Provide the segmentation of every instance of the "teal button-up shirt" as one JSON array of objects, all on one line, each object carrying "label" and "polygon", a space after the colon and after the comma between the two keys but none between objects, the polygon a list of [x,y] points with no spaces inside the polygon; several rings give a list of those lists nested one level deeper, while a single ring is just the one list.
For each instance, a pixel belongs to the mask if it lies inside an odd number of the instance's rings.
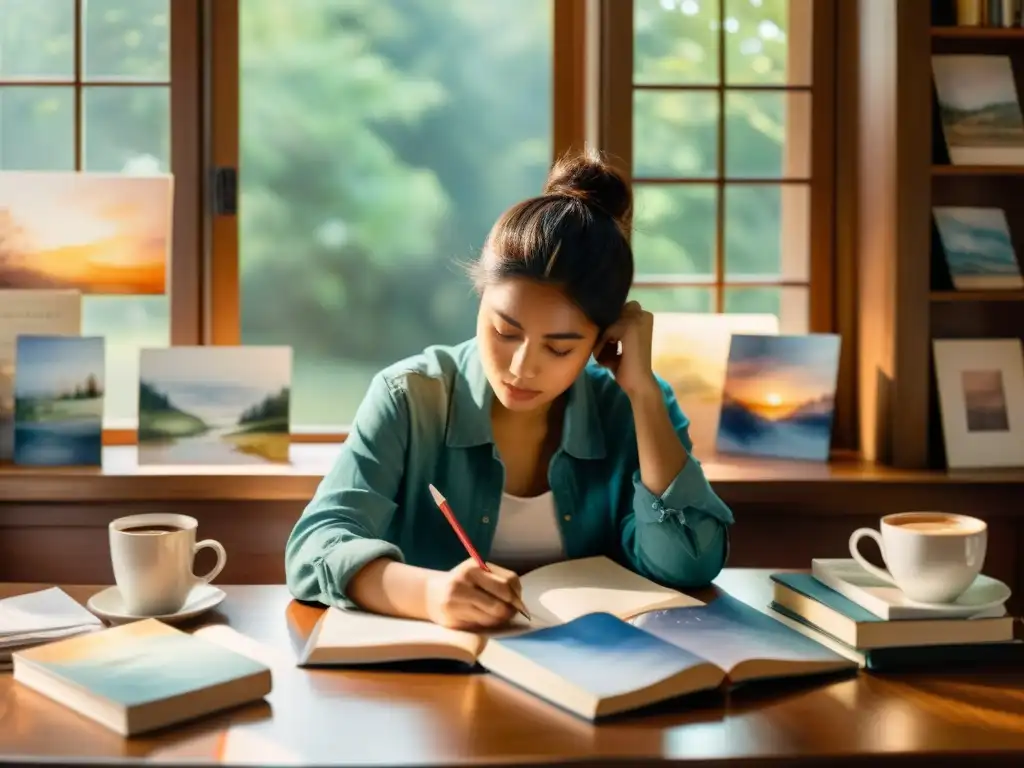
[{"label": "teal button-up shirt", "polygon": [[[467,558],[467,553],[427,489],[432,482],[444,495],[483,559],[488,560],[504,485],[504,468],[493,442],[490,411],[493,393],[482,367],[475,338],[453,347],[436,346],[382,370],[372,381],[338,457],[294,527],[286,546],[286,581],[294,598],[331,605],[352,606],[345,589],[351,577],[369,561],[383,556],[431,569],[448,570]],[[641,482],[635,429],[630,402],[607,369],[592,360],[569,390],[561,443],[550,463],[548,473],[567,559],[603,554],[654,580],[682,589],[708,584],[719,572],[727,559],[732,513],[712,490],[697,459],[691,457],[661,497],[653,495]],[[673,425],[688,451],[692,449],[687,420],[668,385],[659,378]]]}]

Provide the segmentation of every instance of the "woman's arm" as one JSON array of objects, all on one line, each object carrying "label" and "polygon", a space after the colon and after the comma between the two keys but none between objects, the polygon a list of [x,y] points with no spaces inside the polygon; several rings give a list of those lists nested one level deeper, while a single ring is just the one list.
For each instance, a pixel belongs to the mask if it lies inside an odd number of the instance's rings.
[{"label": "woman's arm", "polygon": [[635,426],[641,481],[654,496],[661,496],[684,467],[689,459],[689,455],[673,424],[665,401],[664,394],[653,375],[648,386],[641,387],[629,394]]},{"label": "woman's arm", "polygon": [[297,599],[344,607],[353,607],[348,582],[368,564],[378,560],[401,563],[405,559],[400,548],[385,539],[385,534],[397,509],[396,497],[404,472],[408,419],[404,399],[395,396],[385,379],[378,375],[373,381],[357,412],[351,430],[332,469],[325,477],[290,534],[285,551],[286,582],[292,594]]},{"label": "woman's arm", "polygon": [[621,504],[624,512],[620,525],[621,541],[624,553],[638,571],[679,588],[692,588],[706,585],[716,577],[726,562],[728,552],[729,526],[734,522],[731,510],[712,490],[697,459],[690,454],[692,444],[688,432],[688,420],[681,411],[670,386],[652,375],[653,387],[633,389],[629,397],[635,429],[636,453],[628,459],[623,471],[632,475],[632,483],[624,486]]}]

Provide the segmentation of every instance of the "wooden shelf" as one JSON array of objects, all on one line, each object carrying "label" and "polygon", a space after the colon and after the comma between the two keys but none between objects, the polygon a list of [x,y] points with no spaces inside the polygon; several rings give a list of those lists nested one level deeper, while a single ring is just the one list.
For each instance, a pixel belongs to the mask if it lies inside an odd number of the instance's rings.
[{"label": "wooden shelf", "polygon": [[999,165],[932,165],[932,172],[933,176],[1020,176],[1024,176],[1024,165],[1003,166]]},{"label": "wooden shelf", "polygon": [[1019,301],[1024,302],[1024,290],[967,290],[955,291],[932,291],[929,296],[933,302],[958,302],[981,301]]},{"label": "wooden shelf", "polygon": [[990,40],[994,39],[1005,40],[1024,40],[1024,28],[1018,27],[950,26],[937,26],[932,28],[931,33],[933,38],[948,39],[977,40]]},{"label": "wooden shelf", "polygon": [[[6,503],[21,504],[88,506],[103,511],[108,503],[181,502],[289,502],[301,505],[309,500],[335,460],[341,444],[292,444],[290,464],[277,466],[138,466],[135,446],[104,447],[102,468],[28,468],[0,465],[0,486],[3,490],[0,519]],[[727,456],[710,456],[700,461],[715,490],[730,502],[741,501],[786,504],[800,500],[814,508],[828,509],[824,496],[848,494],[851,501],[884,485],[888,493],[904,492],[916,500],[922,488],[972,488],[1024,486],[1024,469],[955,471],[895,469],[865,461],[853,455],[837,454],[829,463],[780,460]]]}]

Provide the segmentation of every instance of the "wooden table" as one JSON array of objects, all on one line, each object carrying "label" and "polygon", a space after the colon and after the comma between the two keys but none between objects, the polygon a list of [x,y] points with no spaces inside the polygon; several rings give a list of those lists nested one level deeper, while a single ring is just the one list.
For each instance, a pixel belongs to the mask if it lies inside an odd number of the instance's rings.
[{"label": "wooden table", "polygon": [[[706,695],[597,725],[582,721],[485,674],[304,670],[294,667],[295,644],[303,642],[320,611],[292,602],[282,586],[225,587],[229,599],[192,627],[222,625],[209,631],[243,632],[253,651],[273,665],[274,689],[266,702],[179,726],[150,737],[124,739],[13,682],[9,673],[0,674],[0,763],[183,764],[388,766],[617,765],[756,766],[837,764],[933,765],[940,756],[981,765],[1021,765],[1024,761],[1024,672],[885,676],[866,674],[840,680],[769,684],[727,694]],[[768,570],[729,570],[716,581],[716,586],[762,609],[769,597]],[[84,600],[98,588],[65,587],[76,599]],[[27,590],[30,585],[0,585],[0,594]],[[712,591],[696,594],[706,600],[715,598]]]}]

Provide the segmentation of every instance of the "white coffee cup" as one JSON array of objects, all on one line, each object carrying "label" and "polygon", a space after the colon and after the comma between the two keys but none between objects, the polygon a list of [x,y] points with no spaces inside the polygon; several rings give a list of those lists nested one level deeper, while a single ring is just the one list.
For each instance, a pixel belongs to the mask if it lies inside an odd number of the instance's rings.
[{"label": "white coffee cup", "polygon": [[[854,531],[849,540],[850,554],[865,570],[877,577],[896,586],[911,600],[923,603],[949,603],[955,601],[975,580],[983,568],[987,546],[987,526],[984,521],[969,516],[937,512],[908,512],[882,516],[879,532],[865,527]],[[871,537],[877,542],[887,569],[879,568],[866,560],[857,549],[862,537]]]},{"label": "white coffee cup", "polygon": [[[181,610],[194,586],[211,582],[221,571],[226,563],[226,552],[219,542],[209,539],[196,543],[197,519],[185,515],[156,513],[134,515],[115,519],[109,525],[109,541],[114,577],[127,613],[137,616],[156,616],[172,614]],[[193,575],[194,556],[200,549],[209,547],[216,552],[217,562],[205,576]]]}]

